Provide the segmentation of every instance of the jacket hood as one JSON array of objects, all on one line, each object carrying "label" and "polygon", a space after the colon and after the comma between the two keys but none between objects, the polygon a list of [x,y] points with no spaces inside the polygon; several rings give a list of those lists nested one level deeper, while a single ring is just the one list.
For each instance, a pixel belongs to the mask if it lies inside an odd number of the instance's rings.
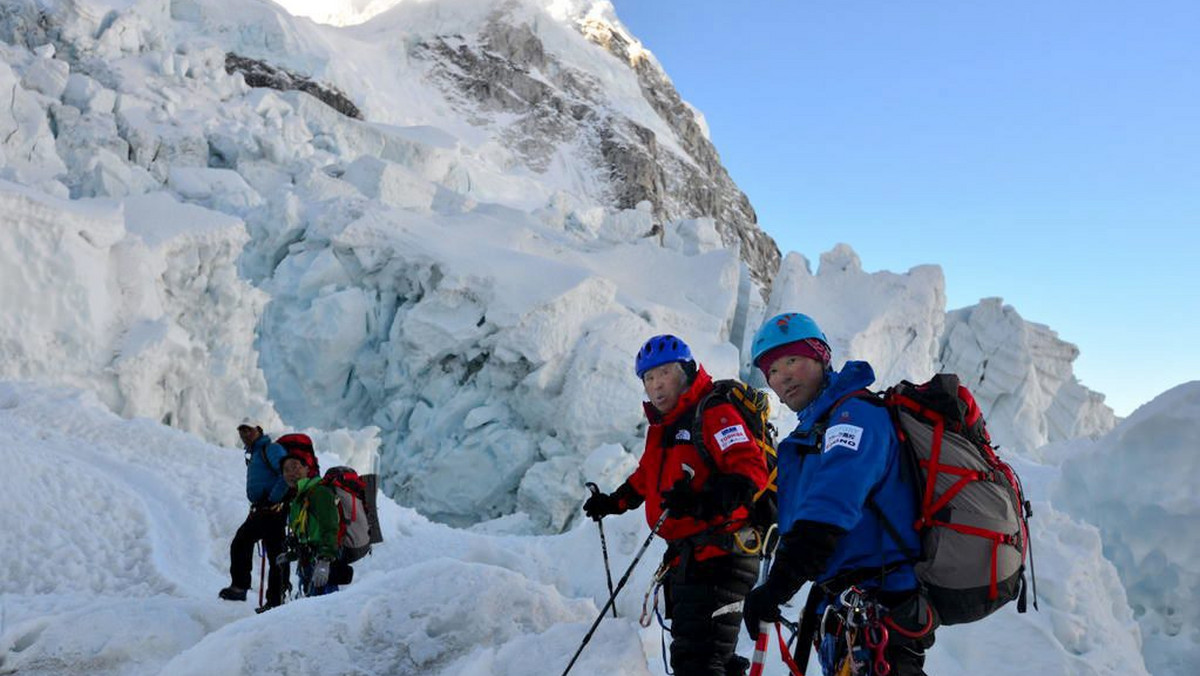
[{"label": "jacket hood", "polygon": [[864,361],[847,361],[840,371],[828,371],[825,378],[825,383],[820,393],[809,405],[797,414],[799,423],[795,431],[802,433],[811,430],[813,424],[828,412],[839,399],[851,392],[865,388],[875,381],[875,374],[870,364]]}]

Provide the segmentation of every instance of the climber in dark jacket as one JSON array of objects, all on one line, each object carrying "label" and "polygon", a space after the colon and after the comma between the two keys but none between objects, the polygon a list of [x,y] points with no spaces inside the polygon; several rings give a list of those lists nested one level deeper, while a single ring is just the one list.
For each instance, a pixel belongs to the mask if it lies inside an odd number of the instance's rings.
[{"label": "climber in dark jacket", "polygon": [[281,569],[276,560],[284,550],[283,544],[287,518],[284,501],[288,491],[288,484],[283,480],[281,463],[287,451],[264,434],[262,428],[247,421],[237,427],[245,450],[246,470],[246,494],[250,504],[248,516],[236,532],[230,547],[230,570],[231,584],[219,591],[219,597],[226,600],[244,601],[251,582],[254,548],[255,543],[261,541],[266,552],[269,568],[264,610],[279,605],[282,600],[282,588]]}]

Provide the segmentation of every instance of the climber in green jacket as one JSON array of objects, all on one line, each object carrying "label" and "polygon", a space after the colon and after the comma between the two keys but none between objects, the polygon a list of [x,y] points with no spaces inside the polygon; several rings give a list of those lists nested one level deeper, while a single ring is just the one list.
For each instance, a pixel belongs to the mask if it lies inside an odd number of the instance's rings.
[{"label": "climber in green jacket", "polygon": [[320,477],[307,477],[307,468],[300,459],[288,455],[282,463],[283,478],[295,493],[291,496],[288,526],[289,559],[298,560],[298,573],[302,594],[306,596],[318,596],[338,590],[338,586],[330,577],[330,569],[337,557],[340,522],[336,495],[331,488],[321,483]]}]

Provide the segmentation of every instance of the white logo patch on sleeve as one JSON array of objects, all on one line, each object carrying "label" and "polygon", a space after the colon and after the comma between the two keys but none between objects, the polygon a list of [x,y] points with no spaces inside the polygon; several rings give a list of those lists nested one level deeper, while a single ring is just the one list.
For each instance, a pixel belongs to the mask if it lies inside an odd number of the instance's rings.
[{"label": "white logo patch on sleeve", "polygon": [[745,429],[742,425],[735,425],[719,430],[715,435],[716,440],[721,451],[725,451],[731,446],[737,443],[742,443],[749,442],[750,439]]},{"label": "white logo patch on sleeve", "polygon": [[827,429],[824,439],[824,453],[838,446],[846,448],[852,451],[857,451],[862,437],[863,428],[855,425],[847,424],[838,424]]}]

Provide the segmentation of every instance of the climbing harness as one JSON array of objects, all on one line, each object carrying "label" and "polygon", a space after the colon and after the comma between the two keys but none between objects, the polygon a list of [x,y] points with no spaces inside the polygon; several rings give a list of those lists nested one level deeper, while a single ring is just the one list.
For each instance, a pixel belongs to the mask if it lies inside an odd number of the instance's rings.
[{"label": "climbing harness", "polygon": [[[887,609],[858,587],[853,586],[848,588],[826,607],[820,621],[817,644],[822,663],[832,668],[832,672],[838,676],[888,676],[892,669],[885,656],[890,638],[889,626],[900,630],[887,616]],[[904,632],[906,636],[919,637],[932,628],[932,618],[923,632]]]}]

